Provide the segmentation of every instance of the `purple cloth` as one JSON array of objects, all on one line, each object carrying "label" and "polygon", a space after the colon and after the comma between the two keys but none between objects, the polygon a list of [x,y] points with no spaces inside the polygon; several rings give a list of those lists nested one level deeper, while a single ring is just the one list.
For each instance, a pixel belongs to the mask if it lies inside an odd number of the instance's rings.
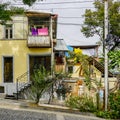
[{"label": "purple cloth", "polygon": [[37,29],[33,28],[32,29],[32,35],[38,35]]}]

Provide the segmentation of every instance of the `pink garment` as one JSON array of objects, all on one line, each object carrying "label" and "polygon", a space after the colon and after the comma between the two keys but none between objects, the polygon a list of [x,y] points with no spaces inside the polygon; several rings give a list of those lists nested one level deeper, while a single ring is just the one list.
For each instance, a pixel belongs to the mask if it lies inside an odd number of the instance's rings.
[{"label": "pink garment", "polygon": [[46,27],[47,28],[42,28],[38,29],[38,35],[48,35],[48,28]]}]

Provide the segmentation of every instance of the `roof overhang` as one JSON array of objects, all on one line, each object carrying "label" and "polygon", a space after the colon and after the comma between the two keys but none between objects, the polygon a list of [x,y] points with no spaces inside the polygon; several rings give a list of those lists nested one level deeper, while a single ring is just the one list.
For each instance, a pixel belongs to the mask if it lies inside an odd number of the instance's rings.
[{"label": "roof overhang", "polygon": [[28,17],[38,16],[43,17],[51,17],[49,16],[54,15],[50,12],[39,10],[35,11],[37,10],[28,10],[25,12]]},{"label": "roof overhang", "polygon": [[90,49],[98,47],[100,45],[71,45],[71,47],[76,48],[86,49]]},{"label": "roof overhang", "polygon": [[62,39],[57,39],[57,42],[54,48],[55,51],[65,51],[63,52],[68,51],[68,49],[66,45],[64,40]]}]

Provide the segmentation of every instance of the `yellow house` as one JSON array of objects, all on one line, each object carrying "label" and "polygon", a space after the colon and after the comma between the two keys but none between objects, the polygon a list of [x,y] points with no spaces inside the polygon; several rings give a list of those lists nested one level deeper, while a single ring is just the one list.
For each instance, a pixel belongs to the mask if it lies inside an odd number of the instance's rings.
[{"label": "yellow house", "polygon": [[24,85],[24,83],[29,83],[30,79],[31,74],[32,75],[34,68],[36,68],[40,66],[40,65],[44,65],[46,69],[51,70],[53,55],[53,46],[55,45],[56,41],[57,18],[57,16],[56,15],[49,12],[38,11],[34,11],[30,10],[26,11],[24,15],[18,15],[12,16],[12,20],[7,22],[6,25],[0,25],[0,93],[3,93],[9,95],[13,95],[13,93],[17,92],[18,87],[19,87],[18,83],[20,79],[24,81],[25,82],[21,85]]},{"label": "yellow house", "polygon": [[[85,94],[89,93],[94,96],[96,95],[93,93],[96,93],[99,86],[95,83],[97,82],[101,82],[102,88],[104,91],[104,66],[99,62],[98,53],[98,46],[96,45],[92,46],[86,45],[88,46],[72,46],[73,48],[77,48],[81,47],[80,48],[83,52],[83,54],[87,54],[89,56],[88,60],[89,66],[88,70],[90,74],[90,76],[89,76],[92,82],[93,88],[92,87],[91,91],[88,91],[87,87],[84,82],[85,78],[83,74],[84,74],[82,69],[80,69],[80,63],[76,63],[76,64],[71,60],[68,59],[68,72],[71,73],[72,79],[73,79],[70,83],[68,80],[68,82],[72,87],[72,93],[76,95],[79,95],[83,93]],[[109,90],[110,90],[115,87],[116,81],[117,81],[116,76],[117,75],[115,75],[109,71],[108,72],[108,76]]]}]

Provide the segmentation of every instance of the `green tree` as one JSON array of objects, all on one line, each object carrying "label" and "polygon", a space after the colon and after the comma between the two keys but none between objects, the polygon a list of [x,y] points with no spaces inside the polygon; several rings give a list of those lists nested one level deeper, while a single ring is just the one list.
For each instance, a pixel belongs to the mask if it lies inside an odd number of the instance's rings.
[{"label": "green tree", "polygon": [[40,69],[35,69],[34,71],[34,75],[33,76],[31,89],[32,93],[31,96],[35,101],[37,104],[39,101],[39,100],[45,91],[51,86],[52,86],[52,85],[54,81],[54,80],[51,79],[50,76],[49,72],[42,66],[43,67],[38,68]]},{"label": "green tree", "polygon": [[12,20],[11,17],[12,15],[17,14],[23,14],[24,13],[24,9],[22,8],[14,7],[10,7],[9,4],[0,4],[0,24],[6,24],[7,21]]},{"label": "green tree", "polygon": [[0,4],[0,24],[5,24],[7,22],[5,21],[11,20],[11,16],[13,14],[9,11],[11,10],[7,10],[8,4]]},{"label": "green tree", "polygon": [[[34,4],[36,1],[37,0],[23,0],[23,3],[30,6]],[[44,0],[39,0],[42,1]]]},{"label": "green tree", "polygon": [[79,75],[81,75],[83,73],[84,78],[85,76],[85,83],[87,86],[89,90],[90,90],[92,86],[92,82],[90,76],[89,63],[88,58],[89,60],[89,56],[83,54],[81,49],[77,48],[75,49],[73,50],[75,51],[70,51],[69,53],[70,57],[69,55],[68,60],[69,62],[69,59],[73,59],[72,63],[73,61],[73,64],[77,64],[76,63],[80,65],[76,72],[79,71]]},{"label": "green tree", "polygon": [[120,71],[120,50],[113,50],[115,51],[110,51],[108,54],[110,63],[109,64],[109,69],[113,69],[117,67],[118,71]]},{"label": "green tree", "polygon": [[[104,37],[104,4],[103,0],[95,0],[94,4],[95,10],[87,9],[86,10],[84,15],[83,16],[85,17],[84,24],[82,27],[81,32],[87,37],[91,37],[95,35],[95,34],[99,35],[101,41],[103,41]],[[120,14],[119,10],[120,6],[120,2],[113,2],[113,0],[109,0],[109,30],[111,33],[112,34],[119,36],[120,36]]]}]

